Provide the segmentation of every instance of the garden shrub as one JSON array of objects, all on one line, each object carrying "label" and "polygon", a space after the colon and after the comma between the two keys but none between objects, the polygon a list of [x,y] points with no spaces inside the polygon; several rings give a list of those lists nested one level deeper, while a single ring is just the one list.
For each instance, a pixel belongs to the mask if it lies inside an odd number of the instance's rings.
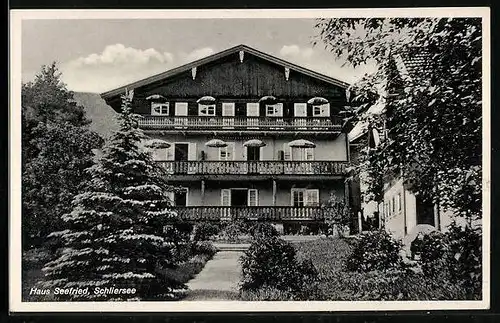
[{"label": "garden shrub", "polygon": [[394,239],[386,231],[374,231],[361,235],[360,239],[356,244],[354,249],[347,261],[347,270],[366,272],[373,270],[379,270],[383,271],[402,267],[402,258],[400,254],[402,247],[401,242]]},{"label": "garden shrub", "polygon": [[272,225],[268,223],[264,223],[258,222],[251,227],[249,231],[251,237],[255,239],[271,237],[279,237],[279,234],[276,228]]},{"label": "garden shrub", "polygon": [[239,221],[232,222],[223,227],[219,234],[219,239],[222,240],[230,242],[241,242],[240,236],[242,236],[248,234],[250,224],[241,220],[237,220]]},{"label": "garden shrub", "polygon": [[451,281],[460,282],[475,299],[481,299],[482,281],[482,235],[480,230],[468,227],[463,228],[453,223],[449,226],[449,230],[446,234],[448,245],[448,254],[447,258]]},{"label": "garden shrub", "polygon": [[191,247],[191,251],[193,255],[206,255],[210,257],[210,258],[214,256],[217,251],[213,244],[207,241],[204,241],[200,242],[194,242]]},{"label": "garden shrub", "polygon": [[420,256],[420,261],[423,273],[427,276],[432,277],[446,274],[447,264],[446,258],[447,246],[444,234],[435,231],[423,236],[420,241],[415,250]]},{"label": "garden shrub", "polygon": [[209,222],[201,222],[195,226],[194,239],[192,240],[197,241],[203,241],[208,240],[219,233],[221,229],[220,225],[215,223]]},{"label": "garden shrub", "polygon": [[254,240],[248,249],[241,258],[242,270],[243,277],[240,290],[243,291],[256,291],[263,288],[269,288],[278,290],[293,295],[294,299],[308,299],[312,291],[311,289],[318,280],[318,274],[316,269],[310,261],[299,261],[296,255],[296,252],[292,244],[276,237],[268,237]]},{"label": "garden shrub", "polygon": [[482,277],[482,273],[481,256],[482,258],[481,233],[479,230],[468,227],[461,227],[453,223],[449,227],[449,231],[444,234],[436,232],[429,233],[423,237],[420,249],[421,258],[420,261],[422,269],[425,275],[430,277],[445,276],[452,283],[461,285],[466,291],[471,299],[481,299]]}]

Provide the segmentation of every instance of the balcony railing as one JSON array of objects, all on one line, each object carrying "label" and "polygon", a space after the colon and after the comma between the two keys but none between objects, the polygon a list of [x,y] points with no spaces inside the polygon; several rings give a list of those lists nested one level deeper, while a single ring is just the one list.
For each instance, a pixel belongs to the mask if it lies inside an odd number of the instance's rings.
[{"label": "balcony railing", "polygon": [[337,161],[281,161],[270,160],[266,161],[156,161],[170,174],[210,175],[236,175],[240,174],[245,175],[341,175],[345,173],[347,162]]},{"label": "balcony railing", "polygon": [[172,129],[209,130],[283,130],[333,131],[340,131],[342,123],[341,118],[335,117],[331,118],[327,117],[295,117],[291,118],[269,117],[238,117],[216,116],[212,117],[208,116],[158,116],[146,115],[138,120],[140,128],[151,130],[159,129],[163,130]]},{"label": "balcony railing", "polygon": [[182,207],[172,207],[172,211],[175,211],[180,219],[191,221],[206,221],[229,220],[252,220],[283,221],[312,220],[321,221],[333,217],[334,210],[330,207],[308,206],[218,206],[194,206]]}]

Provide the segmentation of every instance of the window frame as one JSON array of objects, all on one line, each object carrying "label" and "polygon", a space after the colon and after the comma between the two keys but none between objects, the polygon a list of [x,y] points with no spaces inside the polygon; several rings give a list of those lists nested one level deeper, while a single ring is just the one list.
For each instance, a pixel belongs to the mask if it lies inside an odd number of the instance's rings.
[{"label": "window frame", "polygon": [[[150,109],[151,115],[158,116],[166,116],[170,115],[170,106],[169,102],[152,102],[151,105],[151,111]],[[155,108],[160,108],[160,112],[159,113],[155,111]],[[164,111],[165,107],[166,109],[166,114]]]},{"label": "window frame", "polygon": [[[208,117],[212,117],[216,115],[216,105],[214,104],[207,105],[203,104],[198,104],[198,116]],[[202,109],[206,108],[207,114],[202,114]],[[213,114],[209,114],[208,112],[210,112],[213,108]]]}]

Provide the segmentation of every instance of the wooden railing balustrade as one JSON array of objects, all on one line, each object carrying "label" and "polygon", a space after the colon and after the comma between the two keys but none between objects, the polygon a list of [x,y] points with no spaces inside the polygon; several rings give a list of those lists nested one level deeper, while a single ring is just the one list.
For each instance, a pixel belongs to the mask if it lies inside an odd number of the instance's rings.
[{"label": "wooden railing balustrade", "polygon": [[142,129],[153,130],[158,129],[165,130],[170,129],[225,130],[223,129],[246,130],[258,129],[265,130],[297,130],[320,131],[340,131],[342,126],[342,119],[338,117],[294,117],[290,118],[276,117],[254,117],[208,116],[163,116],[143,115],[138,120],[139,125]]},{"label": "wooden railing balustrade", "polygon": [[265,161],[157,161],[169,174],[218,175],[231,175],[244,174],[267,175],[341,175],[345,173],[347,162],[343,161],[290,161],[269,160]]}]

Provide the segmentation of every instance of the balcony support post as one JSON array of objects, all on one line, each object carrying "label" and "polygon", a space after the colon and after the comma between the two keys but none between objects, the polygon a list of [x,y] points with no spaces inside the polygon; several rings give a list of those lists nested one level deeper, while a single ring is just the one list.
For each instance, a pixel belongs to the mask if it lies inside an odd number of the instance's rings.
[{"label": "balcony support post", "polygon": [[201,205],[203,206],[205,205],[204,200],[205,202],[205,180],[201,180]]},{"label": "balcony support post", "polygon": [[272,182],[273,186],[272,187],[272,205],[275,206],[276,206],[276,200],[277,188],[277,184],[275,179],[273,179]]}]

